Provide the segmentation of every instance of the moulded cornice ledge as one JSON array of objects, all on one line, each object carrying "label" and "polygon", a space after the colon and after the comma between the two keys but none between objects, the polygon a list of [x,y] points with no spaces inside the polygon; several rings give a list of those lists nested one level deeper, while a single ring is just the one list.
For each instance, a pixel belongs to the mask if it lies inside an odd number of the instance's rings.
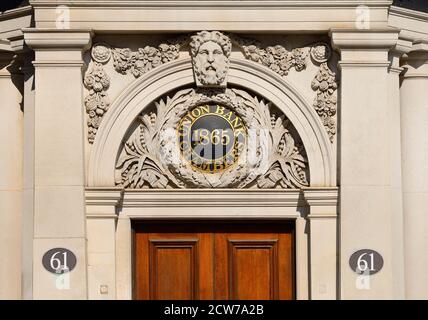
[{"label": "moulded cornice ledge", "polygon": [[60,48],[79,49],[84,50],[90,47],[93,33],[92,29],[42,29],[27,28],[23,29],[25,42],[28,46],[34,49],[55,49]]},{"label": "moulded cornice ledge", "polygon": [[332,40],[332,44],[334,48],[338,50],[349,49],[388,49],[393,48],[396,44],[398,40],[399,30],[394,29],[376,30],[360,30],[334,29],[330,29],[330,36]]},{"label": "moulded cornice ledge", "polygon": [[308,218],[312,219],[317,218],[337,218],[338,191],[338,187],[331,187],[329,188],[303,188],[302,190],[306,201],[310,207],[310,213]]},{"label": "moulded cornice ledge", "polygon": [[0,21],[13,19],[16,18],[32,14],[33,9],[31,5],[26,6],[22,7],[21,7],[2,12],[0,12]]},{"label": "moulded cornice ledge", "polygon": [[411,51],[412,49],[413,41],[404,37],[401,36],[401,32],[400,35],[400,36],[395,47],[395,50],[402,53],[407,53]]},{"label": "moulded cornice ledge", "polygon": [[71,1],[63,0],[32,0],[30,2],[33,7],[49,7],[61,5],[80,7],[161,7],[167,9],[174,7],[259,7],[263,8],[276,7],[350,7],[354,8],[359,5],[365,5],[371,7],[388,7],[392,4],[392,0],[303,0],[266,0],[262,1],[258,0],[242,0],[238,1],[234,0],[151,0],[100,0],[96,1],[90,0],[75,0]]},{"label": "moulded cornice ledge", "polygon": [[123,207],[150,207],[154,206],[171,207],[191,207],[195,208],[210,207],[242,207],[293,207],[299,204],[299,198],[300,190],[294,189],[279,190],[275,189],[271,190],[247,189],[178,189],[164,190],[149,189],[145,190],[128,190],[124,191]]},{"label": "moulded cornice ledge", "polygon": [[391,6],[389,10],[389,15],[392,16],[408,19],[417,20],[423,22],[428,23],[428,13],[423,12],[415,10],[404,8],[403,7]]},{"label": "moulded cornice ledge", "polygon": [[117,205],[122,198],[123,192],[123,188],[86,188],[85,193],[85,199],[87,205],[91,205],[108,204]]},{"label": "moulded cornice ledge", "polygon": [[0,39],[0,52],[6,52],[4,51],[8,52],[12,51],[10,43],[10,41],[6,40]]},{"label": "moulded cornice ledge", "polygon": [[311,187],[309,188],[302,188],[304,197],[309,206],[336,206],[338,202],[338,187],[318,188]]},{"label": "moulded cornice ledge", "polygon": [[428,54],[428,40],[417,40],[413,42],[412,50],[410,51],[415,52],[427,52]]},{"label": "moulded cornice ledge", "polygon": [[120,188],[87,188],[85,191],[85,200],[87,211],[87,218],[118,218],[115,211],[117,206],[121,201],[123,197],[123,190]]}]

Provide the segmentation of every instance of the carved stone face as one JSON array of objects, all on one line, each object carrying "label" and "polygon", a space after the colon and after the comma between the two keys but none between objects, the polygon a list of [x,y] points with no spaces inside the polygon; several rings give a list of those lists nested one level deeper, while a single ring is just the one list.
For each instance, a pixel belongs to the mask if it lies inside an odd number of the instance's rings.
[{"label": "carved stone face", "polygon": [[224,54],[222,49],[220,45],[213,41],[207,41],[200,46],[197,54],[193,59],[196,76],[199,81],[202,85],[215,86],[219,86],[224,84],[228,69],[228,58]]}]

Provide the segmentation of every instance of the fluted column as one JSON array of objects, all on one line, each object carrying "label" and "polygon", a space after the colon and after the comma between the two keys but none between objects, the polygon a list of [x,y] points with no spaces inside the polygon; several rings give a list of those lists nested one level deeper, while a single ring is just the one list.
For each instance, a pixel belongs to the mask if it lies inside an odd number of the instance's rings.
[{"label": "fluted column", "polygon": [[428,62],[428,42],[419,41],[414,44],[411,52],[406,55],[403,66],[405,70],[402,77],[401,94],[401,127],[402,149],[403,191],[404,227],[405,267],[406,299],[428,299],[428,275],[426,268],[428,261],[428,252],[427,248],[428,240],[428,214],[427,210],[428,192]]},{"label": "fluted column", "polygon": [[[87,246],[84,189],[85,185],[84,156],[84,116],[82,80],[82,52],[89,46],[91,39],[91,32],[87,30],[24,29],[25,42],[35,51],[35,60],[33,64],[35,68],[34,161],[34,219],[33,264],[33,299],[87,299]],[[41,263],[44,253],[53,248],[65,248],[73,252],[77,259],[76,267],[68,274],[69,278],[64,286],[58,284],[58,275],[46,271]]]}]

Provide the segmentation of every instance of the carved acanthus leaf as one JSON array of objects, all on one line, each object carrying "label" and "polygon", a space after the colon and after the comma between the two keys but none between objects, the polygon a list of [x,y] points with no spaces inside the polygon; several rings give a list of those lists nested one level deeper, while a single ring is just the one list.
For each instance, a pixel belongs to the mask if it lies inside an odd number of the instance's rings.
[{"label": "carved acanthus leaf", "polygon": [[259,188],[274,188],[278,187],[285,188],[300,188],[308,185],[306,170],[306,165],[307,161],[304,155],[303,145],[297,145],[288,128],[290,124],[288,119],[283,116],[277,116],[272,113],[271,120],[271,127],[272,151],[269,158],[269,170],[261,177],[257,181]]},{"label": "carved acanthus leaf", "polygon": [[116,163],[116,168],[121,170],[121,175],[116,183],[126,188],[143,188],[145,187],[162,189],[176,185],[172,176],[165,172],[158,156],[158,150],[156,150],[157,124],[156,113],[152,112],[151,113],[142,115],[138,118],[139,124],[138,128],[124,145],[124,151]]},{"label": "carved acanthus leaf", "polygon": [[[274,107],[270,104],[240,89],[213,90],[184,89],[169,97],[162,99],[155,103],[155,108],[148,112],[143,112],[138,119],[138,127],[126,142],[116,166],[119,174],[117,184],[127,188],[226,188],[230,187],[241,188],[299,188],[308,184],[305,152],[302,145],[296,144],[293,135],[289,129],[291,125],[284,115],[279,116],[273,111]],[[234,110],[241,117],[247,128],[253,132],[252,143],[248,142],[247,151],[254,147],[252,152],[255,156],[248,156],[231,168],[215,174],[208,174],[196,170],[182,159],[177,143],[176,129],[177,124],[184,115],[195,106],[210,103],[223,104]]]}]

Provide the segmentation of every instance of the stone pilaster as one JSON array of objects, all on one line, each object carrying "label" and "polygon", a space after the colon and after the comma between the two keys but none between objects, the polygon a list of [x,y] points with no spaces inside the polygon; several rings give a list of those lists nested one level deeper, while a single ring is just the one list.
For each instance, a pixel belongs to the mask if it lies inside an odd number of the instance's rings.
[{"label": "stone pilaster", "polygon": [[[24,29],[25,42],[35,51],[35,60],[33,64],[35,68],[34,161],[34,231],[33,254],[33,299],[87,299],[87,271],[86,226],[84,188],[85,184],[84,157],[84,113],[82,87],[82,51],[89,47],[92,33],[88,30]],[[77,256],[77,265],[68,275],[67,285],[58,285],[58,276],[46,271],[41,263],[44,253],[53,248],[65,248],[70,250]]]},{"label": "stone pilaster", "polygon": [[401,147],[400,88],[400,74],[404,71],[400,66],[401,56],[411,48],[411,42],[403,39],[399,39],[396,46],[389,52],[389,59],[391,63],[389,70],[389,90],[388,94],[390,110],[387,114],[390,122],[391,164],[391,185],[392,189],[391,204],[392,226],[391,239],[394,250],[394,254],[392,257],[392,264],[394,276],[393,288],[394,292],[394,297],[398,299],[405,299],[404,258],[404,247],[403,243],[404,239],[402,188]]},{"label": "stone pilaster", "polygon": [[[396,252],[392,241],[394,220],[392,209],[393,186],[392,159],[397,156],[391,137],[391,127],[393,123],[389,115],[392,110],[389,97],[390,81],[389,69],[390,65],[388,53],[397,44],[398,32],[390,30],[331,30],[333,46],[341,52],[341,97],[339,114],[340,124],[339,154],[340,174],[340,274],[341,283],[340,299],[390,299],[400,297],[394,294],[393,288],[396,277],[394,264]],[[383,269],[375,275],[362,277],[349,268],[349,258],[354,252],[361,249],[373,249],[380,253],[384,260]]]},{"label": "stone pilaster", "polygon": [[403,58],[403,66],[405,70],[402,76],[401,95],[401,129],[403,184],[404,232],[406,299],[428,299],[427,289],[428,285],[428,274],[425,267],[428,262],[428,252],[426,248],[428,241],[428,217],[427,213],[428,185],[428,102],[428,41],[415,41],[410,52]]},{"label": "stone pilaster", "polygon": [[21,244],[22,193],[23,182],[23,114],[22,105],[23,101],[22,88],[23,79],[19,63],[14,52],[1,50],[7,48],[6,44],[0,48],[0,168],[0,225],[2,229],[0,236],[0,299],[21,299],[21,293]]},{"label": "stone pilaster", "polygon": [[338,188],[306,188],[304,191],[304,197],[310,208],[310,213],[308,217],[310,224],[310,298],[313,300],[333,300],[337,299],[337,279],[338,263],[337,240],[337,216]]},{"label": "stone pilaster", "polygon": [[122,192],[119,188],[115,190],[108,188],[92,188],[86,190],[87,224],[88,250],[88,298],[92,300],[109,300],[116,299],[116,245],[117,207],[122,197]]},{"label": "stone pilaster", "polygon": [[22,55],[23,63],[22,70],[24,78],[24,107],[23,158],[23,185],[22,238],[22,298],[26,300],[32,299],[33,277],[33,247],[34,225],[34,134],[35,129],[34,90],[34,69],[32,62],[34,59],[34,52],[28,51]]}]

